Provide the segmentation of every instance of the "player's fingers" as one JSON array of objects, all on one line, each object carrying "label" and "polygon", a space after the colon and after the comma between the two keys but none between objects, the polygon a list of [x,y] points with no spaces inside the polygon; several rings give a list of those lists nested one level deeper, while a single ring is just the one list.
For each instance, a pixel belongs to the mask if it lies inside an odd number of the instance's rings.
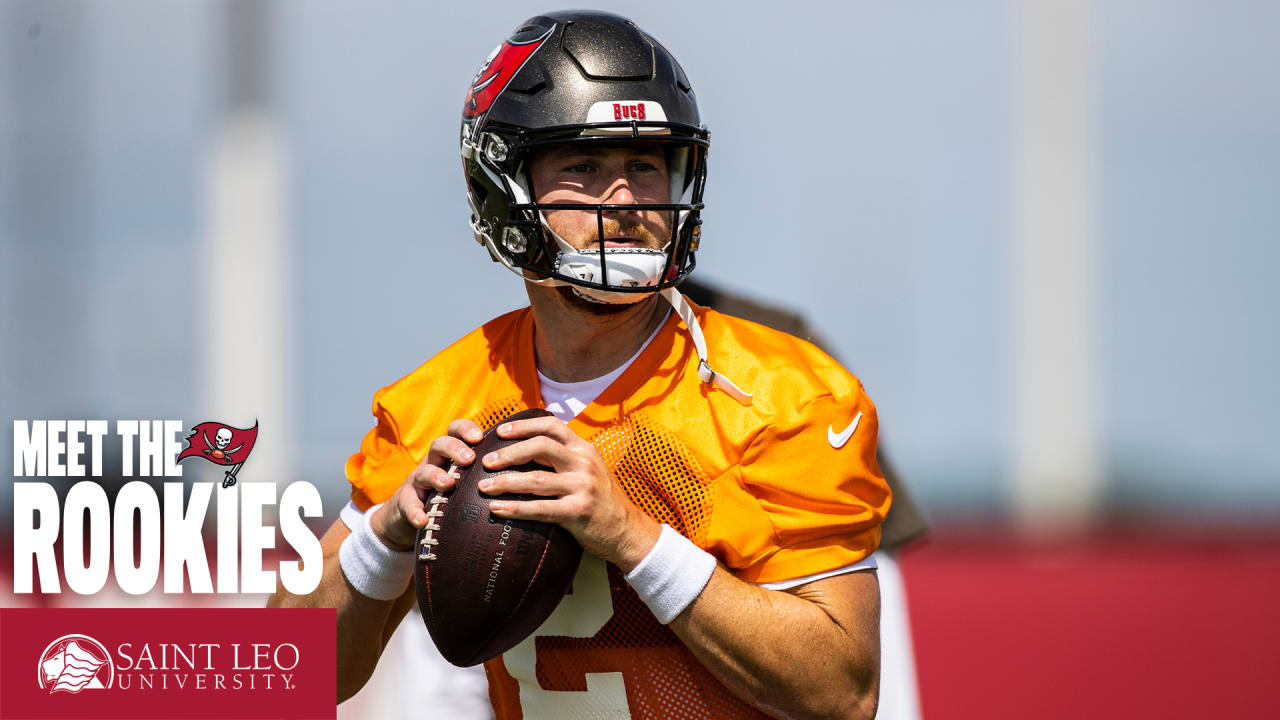
[{"label": "player's fingers", "polygon": [[531,494],[545,496],[561,496],[567,491],[566,485],[558,474],[541,471],[503,473],[483,480],[477,485],[480,491],[489,495],[499,495],[505,493]]},{"label": "player's fingers", "polygon": [[403,505],[406,517],[414,527],[420,529],[428,523],[427,513],[427,499],[435,494],[434,490],[413,487],[407,494],[407,498]]},{"label": "player's fingers", "polygon": [[503,518],[532,520],[544,522],[559,523],[564,514],[559,507],[563,500],[494,500],[490,502],[490,510],[493,514]]},{"label": "player's fingers", "polygon": [[399,510],[405,521],[415,529],[420,529],[425,526],[427,519],[423,501],[418,493],[410,489],[410,492],[401,492],[398,498]]},{"label": "player's fingers", "polygon": [[458,419],[451,422],[448,427],[448,433],[449,435],[463,440],[473,445],[480,442],[483,437],[483,432],[479,426],[473,421],[469,419]]},{"label": "player's fingers", "polygon": [[415,540],[418,529],[426,524],[425,511],[413,488],[406,482],[397,493],[369,516],[370,523],[375,535],[389,548],[397,551],[411,548]]},{"label": "player's fingers", "polygon": [[544,435],[536,435],[486,454],[482,460],[484,468],[495,470],[531,462],[536,462],[553,468],[559,472],[572,468],[573,456],[563,444]]},{"label": "player's fingers", "polygon": [[503,439],[513,439],[540,435],[551,438],[565,447],[573,454],[597,454],[596,449],[570,428],[568,424],[552,416],[545,416],[504,423],[497,428],[497,434]]},{"label": "player's fingers", "polygon": [[436,437],[430,445],[426,461],[430,464],[439,467],[447,467],[450,461],[460,465],[469,465],[475,458],[475,454],[471,447],[461,439],[449,435]]},{"label": "player's fingers", "polygon": [[562,443],[567,443],[578,436],[564,422],[553,416],[543,416],[504,423],[498,427],[497,432],[500,438],[509,439],[544,435],[557,440]]},{"label": "player's fingers", "polygon": [[455,485],[456,477],[444,469],[424,462],[416,468],[410,475],[408,479],[413,486],[423,491],[445,491],[450,489]]}]

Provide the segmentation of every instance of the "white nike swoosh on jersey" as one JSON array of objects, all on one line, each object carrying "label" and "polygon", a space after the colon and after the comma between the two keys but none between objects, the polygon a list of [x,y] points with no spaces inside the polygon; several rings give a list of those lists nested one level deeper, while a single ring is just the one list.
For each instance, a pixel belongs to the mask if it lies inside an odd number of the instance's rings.
[{"label": "white nike swoosh on jersey", "polygon": [[862,416],[862,412],[859,412],[854,418],[847,428],[837,434],[832,425],[828,428],[828,438],[829,442],[833,448],[839,449],[845,445],[855,430]]}]

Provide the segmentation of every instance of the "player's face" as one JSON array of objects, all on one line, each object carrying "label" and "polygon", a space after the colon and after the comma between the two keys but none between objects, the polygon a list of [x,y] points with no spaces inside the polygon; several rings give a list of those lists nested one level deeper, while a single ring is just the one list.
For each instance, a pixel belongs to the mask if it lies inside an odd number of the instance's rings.
[{"label": "player's face", "polygon": [[[579,146],[562,146],[534,153],[530,162],[530,176],[537,203],[637,204],[670,202],[670,180],[664,153],[659,148],[640,146],[583,147]],[[660,249],[671,240],[671,211],[607,211],[603,213],[605,247],[640,247]],[[546,221],[553,231],[576,249],[599,248],[597,213],[585,210],[545,211]]]}]

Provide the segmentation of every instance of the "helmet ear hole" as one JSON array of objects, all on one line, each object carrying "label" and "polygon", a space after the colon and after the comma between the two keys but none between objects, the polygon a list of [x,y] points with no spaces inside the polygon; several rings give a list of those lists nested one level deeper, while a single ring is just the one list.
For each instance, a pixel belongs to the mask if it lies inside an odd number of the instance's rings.
[{"label": "helmet ear hole", "polygon": [[473,204],[477,207],[483,207],[488,194],[487,189],[474,178],[469,177],[467,181],[469,190],[472,196]]}]

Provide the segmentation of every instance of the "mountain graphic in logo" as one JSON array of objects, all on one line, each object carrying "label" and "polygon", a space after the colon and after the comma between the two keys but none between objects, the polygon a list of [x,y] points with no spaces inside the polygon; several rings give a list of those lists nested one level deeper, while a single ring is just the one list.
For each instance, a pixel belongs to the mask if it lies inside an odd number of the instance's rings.
[{"label": "mountain graphic in logo", "polygon": [[114,665],[105,647],[93,638],[83,635],[73,634],[61,637],[51,643],[41,656],[37,673],[40,687],[52,693],[59,692],[78,693],[82,690],[111,688],[114,677]]}]

